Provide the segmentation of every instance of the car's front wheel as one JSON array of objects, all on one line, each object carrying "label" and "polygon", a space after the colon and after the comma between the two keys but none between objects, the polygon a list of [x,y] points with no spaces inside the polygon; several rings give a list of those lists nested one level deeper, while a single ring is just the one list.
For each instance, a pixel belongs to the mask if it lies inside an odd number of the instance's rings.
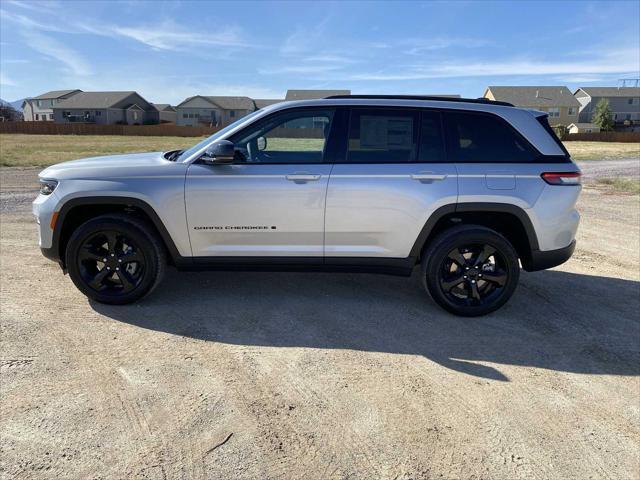
[{"label": "car's front wheel", "polygon": [[496,310],[506,303],[514,292],[518,282],[520,269],[517,254],[514,248],[502,235],[486,227],[471,225],[463,225],[444,231],[429,244],[423,253],[422,264],[422,276],[425,287],[433,299],[446,310],[459,316],[480,316]]},{"label": "car's front wheel", "polygon": [[76,287],[88,297],[101,303],[114,304],[124,304],[131,303],[150,293],[161,280],[166,262],[164,249],[153,229],[145,222],[132,216],[116,214],[109,214],[89,220],[76,229],[68,242],[66,252],[66,263],[69,274]]}]

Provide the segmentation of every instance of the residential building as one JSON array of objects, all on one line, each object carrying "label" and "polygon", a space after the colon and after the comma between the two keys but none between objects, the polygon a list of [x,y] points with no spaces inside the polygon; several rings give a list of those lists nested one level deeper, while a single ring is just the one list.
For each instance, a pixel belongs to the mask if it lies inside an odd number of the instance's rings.
[{"label": "residential building", "polygon": [[592,123],[573,123],[568,126],[568,133],[572,134],[579,133],[595,133],[600,132],[600,127]]},{"label": "residential building", "polygon": [[131,125],[154,124],[159,123],[159,111],[135,91],[110,91],[108,92],[80,92],[65,100],[60,102],[53,107],[55,123],[83,123],[106,124],[126,124]]},{"label": "residential building", "polygon": [[485,90],[484,97],[492,100],[508,102],[518,107],[548,112],[549,120],[549,124],[552,126],[562,125],[567,126],[573,123],[577,123],[580,104],[571,92],[566,86],[490,86]]},{"label": "residential building", "polygon": [[71,90],[65,90],[51,91],[30,99],[25,99],[22,106],[24,121],[54,121],[54,116],[53,107],[65,100],[81,92],[78,88]]},{"label": "residential building", "polygon": [[177,117],[176,108],[168,104],[152,104],[159,112],[159,119],[160,123],[176,123]]},{"label": "residential building", "polygon": [[188,98],[176,106],[177,118],[176,125],[187,126],[225,126],[250,113],[256,110],[256,106],[251,98],[243,96],[205,96],[198,95]]},{"label": "residential building", "polygon": [[284,99],[254,99],[254,101],[256,109],[260,109],[273,104],[279,103],[284,101]]},{"label": "residential building", "polygon": [[623,127],[627,126],[640,125],[640,87],[583,87],[577,89],[573,96],[580,102],[579,121],[584,123],[592,121],[593,115],[598,102],[603,99],[608,100],[616,127]]},{"label": "residential building", "polygon": [[300,100],[319,99],[337,95],[350,95],[352,91],[348,90],[301,90],[291,89],[286,92],[285,101]]}]

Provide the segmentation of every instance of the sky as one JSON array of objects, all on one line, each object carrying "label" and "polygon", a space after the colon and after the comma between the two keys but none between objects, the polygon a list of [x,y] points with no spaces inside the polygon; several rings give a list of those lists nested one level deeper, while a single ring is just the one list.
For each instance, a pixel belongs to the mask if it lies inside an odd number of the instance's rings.
[{"label": "sky", "polygon": [[276,2],[140,1],[0,0],[0,98],[11,101],[57,89],[108,90],[135,90],[151,102],[176,104],[193,95],[244,95],[254,98],[283,98],[287,89],[350,89],[355,94],[458,94],[468,97],[481,97],[487,85],[567,85],[572,90],[581,86],[620,85],[619,78],[640,78],[640,0],[595,2],[582,1],[492,2],[475,1],[419,2],[326,2],[318,1]]}]

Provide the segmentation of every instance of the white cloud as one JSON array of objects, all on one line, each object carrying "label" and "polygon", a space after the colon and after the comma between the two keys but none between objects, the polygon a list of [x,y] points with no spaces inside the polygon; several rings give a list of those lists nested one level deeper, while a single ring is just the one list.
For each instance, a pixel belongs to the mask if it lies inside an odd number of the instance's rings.
[{"label": "white cloud", "polygon": [[0,85],[5,86],[17,86],[16,82],[15,82],[7,76],[2,72],[0,72]]},{"label": "white cloud", "polygon": [[416,65],[394,68],[392,73],[381,71],[351,75],[350,79],[354,80],[375,81],[388,81],[419,80],[437,78],[494,76],[537,75],[589,75],[640,72],[639,51],[631,49],[608,52],[599,58],[591,56],[584,60],[558,61],[538,61],[527,59],[514,59],[499,61],[494,60],[467,62],[434,62],[427,65]]},{"label": "white cloud", "polygon": [[57,60],[72,73],[79,76],[91,75],[93,73],[91,67],[83,57],[75,51],[52,37],[33,31],[26,31],[22,33],[25,41],[29,47],[47,57]]},{"label": "white cloud", "polygon": [[262,68],[258,69],[258,73],[264,75],[293,74],[316,74],[333,72],[341,69],[343,67],[336,65],[329,65],[317,64],[315,65],[304,65],[286,66],[271,68]]},{"label": "white cloud", "polygon": [[25,15],[10,12],[6,10],[0,10],[1,17],[26,29],[69,34],[73,35],[82,34],[88,34],[113,38],[123,38],[136,41],[156,50],[173,50],[177,51],[200,47],[230,47],[245,48],[254,46],[245,40],[239,28],[234,27],[202,32],[191,29],[187,29],[171,21],[166,21],[156,24],[129,26],[121,25],[98,24],[88,19],[77,21],[72,20],[67,16],[63,17],[57,13],[51,13],[59,20],[64,20],[65,28],[58,26],[61,22],[41,22]]},{"label": "white cloud", "polygon": [[132,39],[157,50],[181,50],[190,47],[214,46],[225,47],[247,47],[252,46],[243,39],[238,29],[232,28],[214,31],[202,32],[184,29],[178,25],[169,22],[165,22],[159,25],[138,26],[134,27],[116,26],[106,27],[103,31],[113,35]]},{"label": "white cloud", "polygon": [[406,48],[405,53],[411,55],[421,55],[427,52],[441,50],[454,47],[461,48],[481,48],[494,44],[490,40],[479,38],[449,37],[437,37],[429,39],[407,39],[397,43],[401,46]]}]

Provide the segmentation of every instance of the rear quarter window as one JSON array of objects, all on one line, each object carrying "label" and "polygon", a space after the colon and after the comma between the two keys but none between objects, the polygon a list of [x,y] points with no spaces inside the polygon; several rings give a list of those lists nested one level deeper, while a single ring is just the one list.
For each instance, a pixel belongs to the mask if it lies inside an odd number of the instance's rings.
[{"label": "rear quarter window", "polygon": [[447,135],[449,161],[459,163],[522,163],[535,161],[538,155],[532,148],[525,139],[503,120],[491,114],[464,112],[445,112],[444,116]]}]

